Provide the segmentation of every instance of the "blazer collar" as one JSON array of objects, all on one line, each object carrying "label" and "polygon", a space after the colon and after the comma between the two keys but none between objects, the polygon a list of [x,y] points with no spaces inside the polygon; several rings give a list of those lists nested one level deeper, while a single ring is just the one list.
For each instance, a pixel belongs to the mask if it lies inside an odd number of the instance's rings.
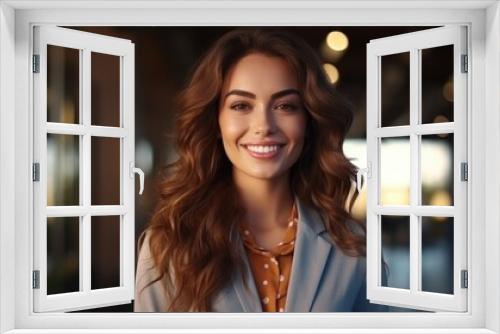
[{"label": "blazer collar", "polygon": [[[238,237],[239,242],[238,242],[240,254],[243,260],[243,264],[242,272],[237,271],[233,277],[232,284],[242,308],[244,312],[263,312],[262,307],[258,293],[255,283],[249,260],[246,253],[246,249],[244,247],[243,241]],[[244,276],[247,283],[246,287],[242,278]]]},{"label": "blazer collar", "polygon": [[334,250],[328,234],[323,233],[326,229],[322,220],[317,211],[307,206],[296,198],[299,210],[299,221],[297,233],[297,238],[292,263],[291,275],[287,295],[287,299],[285,307],[285,312],[310,312],[314,298],[318,289],[325,265],[330,254]]},{"label": "blazer collar", "polygon": [[[333,251],[331,243],[328,234],[323,234],[326,230],[321,218],[317,212],[303,203],[297,197],[295,198],[298,208],[298,218],[299,220],[291,271],[291,275],[288,288],[285,312],[309,312],[323,273],[324,268],[331,251]],[[249,262],[242,241],[239,245],[244,264],[242,273],[237,273],[232,280],[232,284],[244,312],[262,312],[262,307]],[[245,276],[248,285],[247,289],[243,283],[242,276]]]}]

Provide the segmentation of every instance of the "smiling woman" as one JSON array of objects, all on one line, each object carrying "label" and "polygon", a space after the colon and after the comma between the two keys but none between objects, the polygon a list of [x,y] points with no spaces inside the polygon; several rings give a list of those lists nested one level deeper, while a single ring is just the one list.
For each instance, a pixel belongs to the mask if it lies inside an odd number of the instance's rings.
[{"label": "smiling woman", "polygon": [[161,186],[161,197],[154,215],[139,239],[139,258],[137,267],[135,308],[137,312],[201,311],[236,312],[284,311],[295,312],[385,311],[386,307],[369,303],[366,298],[366,270],[364,226],[350,217],[350,211],[356,196],[353,185],[356,168],[344,155],[342,145],[353,118],[351,111],[334,90],[313,50],[302,40],[276,29],[236,29],[221,37],[199,62],[187,86],[178,100],[177,139],[178,160],[169,165],[169,173]]}]

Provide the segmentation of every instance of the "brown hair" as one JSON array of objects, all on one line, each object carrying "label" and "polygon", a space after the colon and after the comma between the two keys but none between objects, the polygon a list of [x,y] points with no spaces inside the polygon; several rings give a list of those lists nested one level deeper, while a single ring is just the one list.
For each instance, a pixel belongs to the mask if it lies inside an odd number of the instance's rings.
[{"label": "brown hair", "polygon": [[232,166],[225,153],[219,137],[218,112],[219,98],[225,76],[231,66],[248,53],[259,53],[283,58],[296,73],[302,100],[308,116],[304,148],[298,160],[291,168],[291,189],[300,201],[318,211],[332,240],[347,254],[362,257],[365,253],[365,236],[354,233],[348,225],[351,209],[357,195],[352,189],[356,168],[345,156],[342,149],[344,139],[353,119],[351,109],[337,94],[327,79],[319,59],[310,46],[303,41],[282,31],[271,29],[241,28],[230,31],[220,38],[198,63],[186,87],[181,93],[178,100],[177,139],[178,160],[167,166],[168,174],[160,186],[160,199],[156,210],[146,230],[140,235],[139,246],[143,242],[146,231],[150,236],[150,250],[160,276],[150,284],[163,278],[169,301],[168,311],[210,311],[211,300],[230,280],[233,273],[241,268],[242,262],[237,225],[243,216],[243,210],[239,205],[231,177]]}]

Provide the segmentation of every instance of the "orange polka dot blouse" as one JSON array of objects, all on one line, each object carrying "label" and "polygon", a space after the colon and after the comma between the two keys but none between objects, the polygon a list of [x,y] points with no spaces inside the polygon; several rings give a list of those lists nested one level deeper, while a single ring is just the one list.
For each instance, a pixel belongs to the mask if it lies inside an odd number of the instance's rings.
[{"label": "orange polka dot blouse", "polygon": [[284,239],[271,249],[265,249],[257,244],[253,236],[248,228],[248,224],[244,221],[240,226],[244,244],[253,274],[254,279],[261,301],[263,312],[284,312],[286,303],[287,293],[291,270],[296,233],[298,221],[298,215],[295,202],[288,220],[288,225]]}]

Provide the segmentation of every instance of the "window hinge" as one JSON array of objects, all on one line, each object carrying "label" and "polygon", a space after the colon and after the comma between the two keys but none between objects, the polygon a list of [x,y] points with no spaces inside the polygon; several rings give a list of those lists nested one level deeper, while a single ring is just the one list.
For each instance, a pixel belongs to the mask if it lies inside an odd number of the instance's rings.
[{"label": "window hinge", "polygon": [[463,73],[468,73],[468,55],[462,55],[461,58],[461,64],[462,62],[461,71]]},{"label": "window hinge", "polygon": [[32,276],[32,285],[33,289],[39,289],[40,287],[40,271],[38,270],[34,270]]},{"label": "window hinge", "polygon": [[462,162],[461,165],[461,181],[468,181],[468,163],[466,162]]},{"label": "window hinge", "polygon": [[33,62],[32,67],[33,65],[33,73],[39,73],[40,71],[40,55],[33,55]]},{"label": "window hinge", "polygon": [[40,164],[38,163],[33,163],[33,169],[32,171],[33,181],[40,181]]},{"label": "window hinge", "polygon": [[468,288],[468,271],[466,270],[461,270],[461,288]]}]

